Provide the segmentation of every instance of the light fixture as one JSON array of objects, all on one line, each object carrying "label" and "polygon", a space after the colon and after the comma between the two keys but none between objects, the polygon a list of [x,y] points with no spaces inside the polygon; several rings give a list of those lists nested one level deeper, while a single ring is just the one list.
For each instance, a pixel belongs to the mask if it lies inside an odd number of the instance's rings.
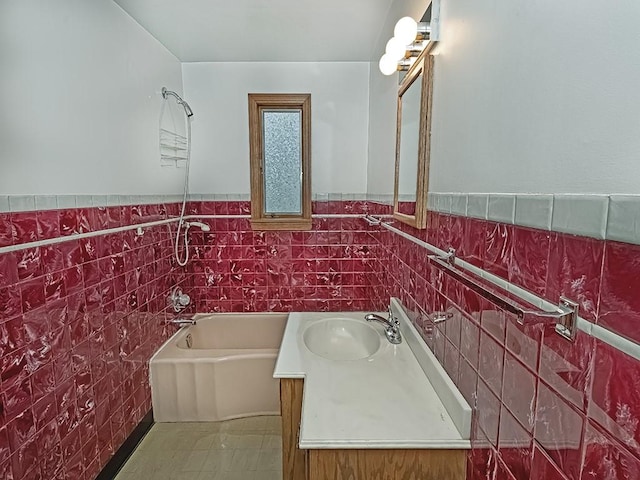
[{"label": "light fixture", "polygon": [[430,52],[435,44],[439,39],[440,0],[430,0],[429,5],[419,22],[408,16],[400,18],[394,28],[394,36],[387,42],[384,55],[380,58],[379,65],[380,71],[385,75],[391,75],[399,70],[408,70],[415,60],[423,51]]},{"label": "light fixture", "polygon": [[394,32],[396,35],[387,42],[385,54],[380,58],[379,65],[380,71],[385,75],[391,75],[399,70],[402,71],[407,70],[414,62],[407,62],[406,60],[420,55],[427,43],[417,38],[419,28],[417,22],[409,17],[404,17],[397,22]]},{"label": "light fixture", "polygon": [[393,37],[386,43],[386,54],[388,55],[396,61],[400,61],[401,59],[405,57],[407,48],[405,47],[407,46],[395,37]]},{"label": "light fixture", "polygon": [[404,46],[411,44],[416,38],[418,31],[418,23],[412,18],[407,16],[400,19],[396,24],[394,30],[394,38],[398,39]]},{"label": "light fixture", "polygon": [[381,58],[379,62],[379,68],[381,72],[385,75],[391,75],[397,71],[398,67],[398,60],[392,58],[389,54],[385,53]]}]

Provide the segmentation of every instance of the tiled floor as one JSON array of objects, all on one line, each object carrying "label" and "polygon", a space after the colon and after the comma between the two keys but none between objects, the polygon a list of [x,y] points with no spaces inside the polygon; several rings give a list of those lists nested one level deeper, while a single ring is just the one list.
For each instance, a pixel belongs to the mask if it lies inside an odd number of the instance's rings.
[{"label": "tiled floor", "polygon": [[246,418],[214,423],[155,423],[114,480],[282,480],[281,420],[279,416],[247,417]]}]

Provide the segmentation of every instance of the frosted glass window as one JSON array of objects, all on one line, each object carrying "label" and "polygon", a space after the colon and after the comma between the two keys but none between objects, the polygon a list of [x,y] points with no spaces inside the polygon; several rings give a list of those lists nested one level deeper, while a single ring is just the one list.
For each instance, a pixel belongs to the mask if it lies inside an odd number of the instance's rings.
[{"label": "frosted glass window", "polygon": [[264,172],[264,208],[265,214],[301,214],[302,210],[302,110],[263,110]]},{"label": "frosted glass window", "polygon": [[254,230],[308,230],[312,228],[311,207],[311,94],[292,94],[280,93],[258,94],[249,93],[249,109],[250,178],[251,184],[251,225]]}]

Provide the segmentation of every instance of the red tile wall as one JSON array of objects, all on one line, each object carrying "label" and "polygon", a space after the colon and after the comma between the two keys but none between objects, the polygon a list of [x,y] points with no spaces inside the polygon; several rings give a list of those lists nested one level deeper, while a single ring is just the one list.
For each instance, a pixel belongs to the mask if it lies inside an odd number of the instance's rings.
[{"label": "red tile wall", "polygon": [[[249,220],[244,218],[229,218],[202,220],[212,227],[210,233],[194,232],[191,238],[193,260],[186,269],[189,273],[198,312],[315,311],[355,311],[370,310],[372,305],[369,281],[376,260],[373,254],[377,241],[362,218],[342,216],[369,213],[373,208],[366,202],[313,202],[313,214],[336,216],[328,218],[314,218],[312,230],[303,232],[275,231],[252,231]],[[195,202],[190,205],[190,213],[205,215],[248,215],[250,206],[248,202]]]},{"label": "red tile wall", "polygon": [[[150,408],[150,391],[148,383],[148,359],[173,330],[164,326],[166,299],[170,287],[184,279],[171,267],[171,244],[166,226],[146,229],[141,238],[128,231],[0,254],[0,477],[4,480],[37,479],[93,480]],[[177,213],[177,205],[145,205],[137,206],[76,209],[0,214],[0,247],[157,220]]]},{"label": "red tile wall", "polygon": [[[184,269],[172,265],[172,242],[166,226],[148,229],[142,238],[129,231],[0,255],[0,479],[63,478],[92,480],[151,405],[146,371],[150,355],[172,331],[163,326],[168,288],[179,283],[194,299],[193,312],[382,310],[392,296],[400,297],[427,342],[475,411],[472,446],[468,459],[468,479],[640,479],[640,362],[580,331],[573,345],[556,335],[551,325],[523,325],[428,264],[425,250],[400,236],[343,215],[389,213],[388,207],[366,202],[313,202],[314,214],[338,216],[316,219],[310,232],[253,232],[247,219],[231,217],[250,213],[248,202],[191,202],[189,214],[227,216],[203,220],[213,228],[210,233],[190,232],[192,261]],[[394,224],[409,234],[445,249],[453,245],[461,257],[555,302],[562,294],[579,301],[582,316],[639,342],[640,336],[634,322],[640,314],[637,298],[639,247],[430,212],[426,231]],[[0,247],[9,245],[155,220],[179,213],[176,205],[143,206],[0,214]],[[437,326],[430,321],[432,312],[450,312],[453,317]]]},{"label": "red tile wall", "polygon": [[[456,281],[428,265],[427,251],[400,236],[376,227],[379,243],[373,253],[379,261],[373,276],[380,283],[370,286],[375,296],[375,308],[384,308],[390,296],[400,297],[429,345],[475,411],[472,436],[472,449],[468,458],[468,479],[536,479],[607,480],[640,479],[640,362],[579,330],[574,344],[556,335],[552,325],[536,324],[519,325],[513,315],[499,310]],[[458,256],[554,302],[564,295],[580,303],[580,316],[640,343],[640,247],[631,245],[429,212],[428,227],[423,232],[403,225],[394,225],[411,235],[446,250],[450,246],[456,247]],[[454,315],[445,322],[433,325],[431,313],[446,311]]]}]

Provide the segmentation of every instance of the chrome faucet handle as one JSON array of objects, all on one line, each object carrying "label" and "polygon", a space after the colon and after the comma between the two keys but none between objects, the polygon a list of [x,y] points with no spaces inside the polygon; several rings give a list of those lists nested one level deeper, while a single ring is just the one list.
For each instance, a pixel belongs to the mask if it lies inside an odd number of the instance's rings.
[{"label": "chrome faucet handle", "polygon": [[389,322],[394,326],[397,328],[398,328],[400,324],[398,319],[394,314],[391,305],[389,305],[388,310],[389,318]]},{"label": "chrome faucet handle", "polygon": [[380,323],[384,325],[385,329],[385,334],[388,341],[393,344],[397,344],[401,343],[402,339],[401,334],[399,328],[399,322],[395,317],[391,316],[391,318],[387,319],[379,315],[371,313],[364,316],[366,321],[375,321]]}]

